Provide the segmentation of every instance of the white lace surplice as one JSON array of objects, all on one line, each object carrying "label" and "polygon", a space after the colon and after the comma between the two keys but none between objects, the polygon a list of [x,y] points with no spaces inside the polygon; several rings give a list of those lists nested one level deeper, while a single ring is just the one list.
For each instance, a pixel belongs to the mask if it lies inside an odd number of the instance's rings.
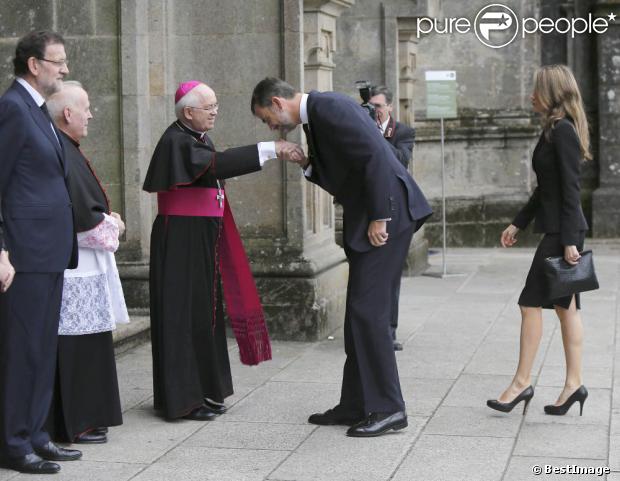
[{"label": "white lace surplice", "polygon": [[[117,323],[129,323],[129,318],[112,247],[115,239],[118,247],[118,228],[114,219],[106,214],[104,221],[90,231],[78,234],[79,262],[77,269],[69,269],[65,271],[60,318],[59,335],[77,335],[90,334],[114,330]],[[96,246],[100,248],[85,247],[84,245]]]}]

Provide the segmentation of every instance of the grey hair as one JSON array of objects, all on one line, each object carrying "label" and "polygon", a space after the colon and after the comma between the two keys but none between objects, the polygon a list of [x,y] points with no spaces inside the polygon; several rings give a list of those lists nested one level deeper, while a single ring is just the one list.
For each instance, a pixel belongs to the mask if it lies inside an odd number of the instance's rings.
[{"label": "grey hair", "polygon": [[73,88],[78,88],[85,91],[84,87],[79,81],[73,80],[64,81],[60,90],[51,96],[49,98],[46,102],[50,116],[56,121],[63,118],[63,114],[65,107],[74,105],[75,101],[75,96],[71,94],[67,94],[65,91],[66,87]]},{"label": "grey hair", "polygon": [[185,107],[194,107],[201,102],[203,95],[198,87],[202,85],[207,85],[201,83],[192,89],[179,100],[175,105],[175,113],[178,120],[184,120],[183,111]]},{"label": "grey hair", "polygon": [[392,92],[387,86],[383,85],[379,85],[371,88],[370,95],[372,97],[383,94],[385,97],[387,105],[391,105],[393,100],[393,94]]}]

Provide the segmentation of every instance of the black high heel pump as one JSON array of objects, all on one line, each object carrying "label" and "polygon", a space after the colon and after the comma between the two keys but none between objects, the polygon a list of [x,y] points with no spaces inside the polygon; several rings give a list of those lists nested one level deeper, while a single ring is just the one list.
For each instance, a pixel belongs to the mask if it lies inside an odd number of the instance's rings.
[{"label": "black high heel pump", "polygon": [[564,415],[570,408],[575,402],[579,402],[580,406],[580,416],[582,416],[583,409],[583,405],[585,401],[588,396],[588,392],[585,386],[581,385],[563,404],[558,406],[552,405],[548,405],[544,406],[544,410],[546,414],[553,415]]},{"label": "black high heel pump", "polygon": [[518,404],[522,401],[524,402],[523,416],[526,414],[529,403],[532,398],[534,394],[534,388],[530,385],[517,396],[510,402],[504,403],[497,400],[487,400],[487,406],[495,410],[503,412],[510,412]]}]

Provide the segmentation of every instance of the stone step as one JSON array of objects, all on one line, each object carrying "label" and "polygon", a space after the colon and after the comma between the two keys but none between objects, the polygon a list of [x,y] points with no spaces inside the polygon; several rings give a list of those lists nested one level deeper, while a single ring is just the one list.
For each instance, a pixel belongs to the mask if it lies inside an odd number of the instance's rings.
[{"label": "stone step", "polygon": [[150,338],[150,318],[147,311],[141,310],[134,310],[130,309],[130,324],[119,324],[113,334],[113,339],[116,355],[120,354],[149,340]]}]

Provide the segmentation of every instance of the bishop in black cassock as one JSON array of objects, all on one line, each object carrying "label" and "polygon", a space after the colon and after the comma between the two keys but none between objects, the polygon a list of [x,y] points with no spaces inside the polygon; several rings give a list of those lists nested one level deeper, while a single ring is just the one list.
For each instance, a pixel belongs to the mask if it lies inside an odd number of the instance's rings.
[{"label": "bishop in black cassock", "polygon": [[274,157],[282,142],[264,142],[218,152],[205,132],[213,128],[218,109],[215,92],[203,83],[191,81],[180,84],[175,97],[177,120],[166,129],[154,151],[143,187],[145,191],[158,194],[158,214],[152,227],[150,257],[150,304],[155,410],[161,410],[165,418],[171,419],[183,417],[196,420],[209,420],[225,411],[224,400],[233,393],[224,319],[223,296],[240,351],[241,361],[246,364],[254,364],[272,358],[262,310],[248,264],[225,196],[223,179],[259,171],[266,160]]}]

